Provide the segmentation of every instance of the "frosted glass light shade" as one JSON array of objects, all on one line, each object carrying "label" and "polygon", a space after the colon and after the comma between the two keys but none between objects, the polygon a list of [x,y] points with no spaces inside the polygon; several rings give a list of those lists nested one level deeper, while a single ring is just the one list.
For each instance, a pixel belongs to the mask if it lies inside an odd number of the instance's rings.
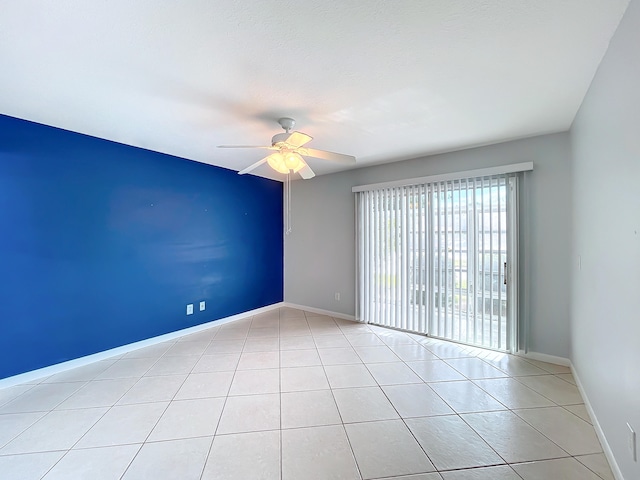
[{"label": "frosted glass light shade", "polygon": [[286,152],[284,153],[278,152],[269,156],[267,162],[273,169],[280,173],[287,174],[291,171],[298,172],[305,164],[300,155],[295,152]]},{"label": "frosted glass light shade", "polygon": [[278,152],[273,154],[268,157],[267,161],[270,167],[276,171],[280,173],[286,174],[290,173],[286,166],[284,158],[282,154]]}]

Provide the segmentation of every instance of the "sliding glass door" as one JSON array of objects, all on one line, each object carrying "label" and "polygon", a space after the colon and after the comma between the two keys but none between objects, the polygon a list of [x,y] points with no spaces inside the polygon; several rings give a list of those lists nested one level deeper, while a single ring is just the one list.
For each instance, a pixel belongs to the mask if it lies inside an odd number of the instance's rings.
[{"label": "sliding glass door", "polygon": [[513,176],[493,177],[459,180],[360,192],[358,196],[358,235],[359,317],[366,322],[412,331],[468,344],[506,351],[512,351],[515,337],[516,285],[509,280],[516,277],[517,178]]}]

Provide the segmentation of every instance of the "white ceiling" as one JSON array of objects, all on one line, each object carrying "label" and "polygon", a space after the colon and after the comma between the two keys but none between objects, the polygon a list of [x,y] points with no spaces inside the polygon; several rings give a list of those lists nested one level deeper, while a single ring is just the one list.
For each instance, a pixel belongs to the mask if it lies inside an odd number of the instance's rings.
[{"label": "white ceiling", "polygon": [[[629,0],[344,0],[340,1],[248,0],[114,0],[22,0],[0,2],[0,113],[237,170],[263,157],[261,150],[217,150],[219,144],[268,145],[272,135],[283,132],[275,120],[283,115],[296,118],[297,129],[315,137],[309,147],[356,155],[358,167],[547,133],[568,130]],[[319,160],[309,160],[318,175],[346,168]],[[266,165],[256,173],[272,177]]]}]

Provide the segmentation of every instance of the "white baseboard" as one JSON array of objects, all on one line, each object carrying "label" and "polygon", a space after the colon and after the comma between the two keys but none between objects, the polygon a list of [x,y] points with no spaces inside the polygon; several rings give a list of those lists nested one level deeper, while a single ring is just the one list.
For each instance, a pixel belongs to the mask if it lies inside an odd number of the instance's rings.
[{"label": "white baseboard", "polygon": [[319,314],[347,320],[356,321],[355,316],[327,310],[295,304],[288,302],[284,302],[283,305],[285,307],[293,308]]},{"label": "white baseboard", "polygon": [[531,352],[525,353],[521,351],[514,354],[520,356],[526,359],[527,358],[540,361],[554,364],[564,366],[571,367],[571,361],[567,358],[535,352]]},{"label": "white baseboard", "polygon": [[216,326],[247,318],[255,315],[273,310],[284,306],[283,302],[274,304],[205,323],[183,329],[100,352],[53,365],[2,379],[0,379],[0,389],[23,383],[27,383],[75,368],[83,366],[98,361],[107,359],[111,357],[123,354],[145,347],[171,340],[198,332]]},{"label": "white baseboard", "polygon": [[585,406],[592,421],[597,436],[603,449],[604,454],[608,461],[613,474],[616,480],[625,480],[619,467],[616,461],[611,448],[598,421],[578,374],[572,363],[570,363],[571,370],[579,391],[584,401]]}]

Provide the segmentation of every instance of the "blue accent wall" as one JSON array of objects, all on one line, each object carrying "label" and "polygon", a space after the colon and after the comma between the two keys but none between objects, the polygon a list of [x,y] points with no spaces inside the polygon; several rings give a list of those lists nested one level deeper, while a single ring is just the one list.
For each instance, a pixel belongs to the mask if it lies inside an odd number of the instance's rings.
[{"label": "blue accent wall", "polygon": [[[0,115],[0,378],[7,377],[279,302],[283,300],[283,231],[281,183],[175,157]],[[194,303],[194,315],[186,316],[186,304]],[[198,312],[198,303],[206,300],[206,311]]]}]

